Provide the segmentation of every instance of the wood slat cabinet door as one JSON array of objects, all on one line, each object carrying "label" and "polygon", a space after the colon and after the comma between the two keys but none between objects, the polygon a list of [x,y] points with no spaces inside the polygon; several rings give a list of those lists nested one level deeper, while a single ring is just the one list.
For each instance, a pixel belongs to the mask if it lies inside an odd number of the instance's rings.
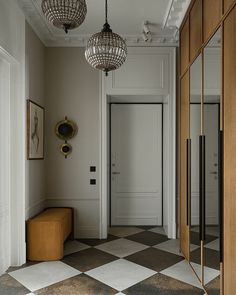
[{"label": "wood slat cabinet door", "polygon": [[190,12],[190,61],[192,62],[194,58],[198,55],[202,45],[202,0],[196,0]]},{"label": "wood slat cabinet door", "polygon": [[187,18],[183,27],[180,34],[180,53],[181,75],[183,75],[187,68],[189,63],[189,18]]},{"label": "wood slat cabinet door", "polygon": [[203,3],[203,26],[204,42],[207,41],[207,40],[213,32],[219,23],[221,19],[222,13],[222,0],[204,0]]},{"label": "wood slat cabinet door", "polygon": [[224,12],[228,12],[227,11],[233,3],[234,2],[236,1],[234,0],[223,0],[224,2]]},{"label": "wood slat cabinet door", "polygon": [[189,260],[189,227],[187,224],[187,204],[188,206],[187,199],[187,140],[189,137],[189,71],[182,77],[180,85],[181,89],[180,100],[181,109],[180,114],[180,236],[181,250],[185,257]]},{"label": "wood slat cabinet door", "polygon": [[236,286],[236,217],[235,213],[236,211],[236,157],[235,153],[236,149],[236,60],[235,56],[236,48],[236,5],[224,22],[224,99],[223,97],[224,103],[224,153],[224,294],[227,295],[235,294]]}]

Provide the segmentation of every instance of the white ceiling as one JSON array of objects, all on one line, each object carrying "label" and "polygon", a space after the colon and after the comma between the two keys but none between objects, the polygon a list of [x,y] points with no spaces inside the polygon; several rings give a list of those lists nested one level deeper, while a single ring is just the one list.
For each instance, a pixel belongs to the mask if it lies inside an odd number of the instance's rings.
[{"label": "white ceiling", "polygon": [[[108,0],[109,18],[109,22],[113,31],[123,36],[126,40],[128,45],[133,46],[153,46],[157,45],[174,46],[178,43],[178,29],[189,4],[190,0]],[[47,22],[42,13],[41,6],[41,0],[17,0],[25,15],[27,20],[31,25],[45,45],[50,46],[84,46],[88,38],[94,33],[100,31],[104,23],[104,5],[105,0],[86,0],[88,12],[84,23],[78,28],[69,32],[66,36],[64,31],[56,28]],[[152,36],[151,41],[145,42],[142,38],[142,22],[148,21]]]}]

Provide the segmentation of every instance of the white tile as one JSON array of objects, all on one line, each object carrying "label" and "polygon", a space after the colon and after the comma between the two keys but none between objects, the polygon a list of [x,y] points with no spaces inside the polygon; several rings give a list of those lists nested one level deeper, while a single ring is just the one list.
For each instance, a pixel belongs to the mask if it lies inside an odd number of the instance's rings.
[{"label": "white tile", "polygon": [[81,272],[59,261],[55,261],[51,262],[45,262],[41,263],[15,271],[9,273],[12,277],[18,281],[28,289],[33,292],[37,290],[48,286],[61,281],[77,275],[81,273]]},{"label": "white tile", "polygon": [[91,247],[87,245],[74,240],[75,241],[67,241],[64,246],[64,255],[67,255],[90,248]]},{"label": "white tile", "polygon": [[121,238],[121,239],[116,240],[99,245],[94,248],[96,248],[103,251],[116,256],[120,258],[122,258],[135,253],[143,250],[149,248],[149,246],[144,245],[140,243],[136,242]]},{"label": "white tile", "polygon": [[190,252],[191,252],[199,248],[200,248],[200,246],[192,244],[190,244]]},{"label": "white tile", "polygon": [[[207,267],[204,267],[204,281],[205,285],[207,284],[220,275],[220,271]],[[201,266],[197,264],[193,263],[192,264],[194,268],[194,269],[199,277],[201,276]]]},{"label": "white tile", "polygon": [[163,227],[156,227],[151,229],[148,231],[152,232],[164,235],[166,235],[166,234]]},{"label": "white tile", "polygon": [[183,261],[178,263],[160,272],[165,275],[173,278],[178,280],[189,284],[199,288],[203,288],[202,287],[199,281],[191,268],[189,264],[186,260]]},{"label": "white tile", "polygon": [[218,239],[215,240],[205,245],[205,247],[213,250],[220,251],[220,240]]},{"label": "white tile", "polygon": [[126,295],[124,293],[120,292],[115,295]]},{"label": "white tile", "polygon": [[36,295],[33,293],[27,293],[29,294],[25,294],[28,295]]},{"label": "white tile", "polygon": [[[180,251],[180,243],[178,239],[174,239],[158,244],[153,248],[155,248],[172,253],[178,255],[183,256],[181,252]],[[190,251],[196,250],[196,249],[200,247],[196,245],[190,245]]]},{"label": "white tile", "polygon": [[134,227],[111,227],[109,230],[109,234],[119,237],[126,237],[130,235],[136,234],[144,231],[143,229]]},{"label": "white tile", "polygon": [[141,281],[146,279],[155,274],[156,272],[123,259],[119,259],[119,260],[112,262],[92,270],[86,272],[86,274],[115,289],[121,291],[126,289],[136,284]]}]

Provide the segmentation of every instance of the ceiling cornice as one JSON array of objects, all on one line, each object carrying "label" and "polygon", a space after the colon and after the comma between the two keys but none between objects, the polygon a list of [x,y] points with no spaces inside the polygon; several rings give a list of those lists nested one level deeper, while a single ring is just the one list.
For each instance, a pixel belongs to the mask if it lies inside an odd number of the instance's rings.
[{"label": "ceiling cornice", "polygon": [[[41,8],[38,1],[34,0],[15,0],[18,4],[22,10],[25,15],[27,21],[31,26],[34,30],[45,46],[50,47],[82,47],[86,46],[87,41],[90,36],[88,35],[78,35],[72,34],[64,36],[56,34],[52,27],[45,19],[42,13]],[[178,29],[180,25],[188,7],[190,0],[172,0],[167,14],[165,20],[165,28],[172,29],[173,34],[165,35],[163,29],[163,35],[152,35],[152,39],[147,42],[143,40],[141,35],[121,35],[125,39],[128,46],[178,46]]]},{"label": "ceiling cornice", "polygon": [[171,27],[175,27],[179,29],[186,12],[190,4],[191,0],[172,0],[170,4],[169,12],[167,14],[165,18],[164,24],[164,28],[165,26],[171,28]]}]

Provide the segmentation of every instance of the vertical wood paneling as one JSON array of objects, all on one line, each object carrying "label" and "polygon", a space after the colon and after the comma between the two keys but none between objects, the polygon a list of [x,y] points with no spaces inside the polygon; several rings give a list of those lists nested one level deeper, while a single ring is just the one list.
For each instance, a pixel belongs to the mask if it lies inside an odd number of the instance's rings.
[{"label": "vertical wood paneling", "polygon": [[221,19],[222,13],[222,0],[204,0],[203,3],[203,22],[204,29],[203,27],[204,38],[204,42],[209,38],[211,34],[217,26]]},{"label": "vertical wood paneling", "polygon": [[234,4],[232,3],[236,1],[234,0],[223,0],[224,2],[224,12],[225,12],[230,8],[231,4]]},{"label": "vertical wood paneling", "polygon": [[236,286],[236,214],[235,216],[236,208],[236,158],[235,154],[236,148],[236,60],[235,56],[236,48],[236,6],[226,19],[224,25],[224,294],[227,295],[235,294]]},{"label": "vertical wood paneling", "polygon": [[188,17],[182,29],[180,36],[180,43],[181,67],[181,75],[184,73],[188,66],[189,62],[189,19]]},{"label": "vertical wood paneling", "polygon": [[187,185],[186,180],[187,182],[187,165],[186,158],[187,156],[186,141],[189,136],[189,70],[183,77],[181,80],[180,108],[181,106],[180,115],[180,130],[181,128],[180,135],[180,212],[180,221],[181,225],[180,228],[181,250],[187,259],[189,259],[189,228],[186,221],[187,217],[187,190],[186,192]]},{"label": "vertical wood paneling", "polygon": [[192,60],[196,57],[200,50],[202,45],[202,0],[196,0],[190,12],[190,61],[194,61]]}]

